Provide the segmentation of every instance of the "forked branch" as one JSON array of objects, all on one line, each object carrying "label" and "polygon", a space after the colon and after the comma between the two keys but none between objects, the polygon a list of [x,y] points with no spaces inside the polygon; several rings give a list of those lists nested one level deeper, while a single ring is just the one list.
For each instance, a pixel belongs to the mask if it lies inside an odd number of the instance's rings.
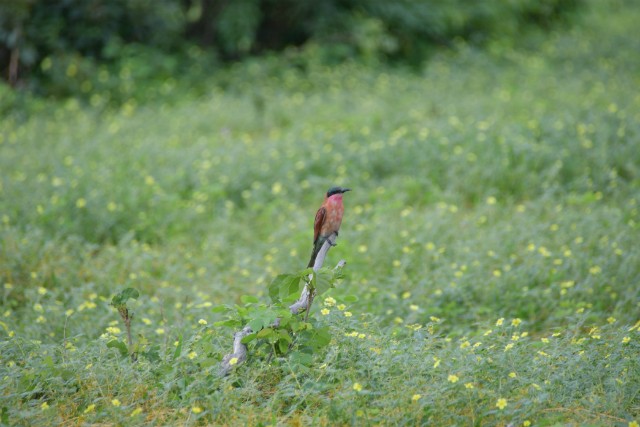
[{"label": "forked branch", "polygon": [[[245,361],[247,357],[247,346],[242,341],[243,338],[254,332],[247,324],[241,331],[234,333],[233,352],[224,356],[221,363],[220,374],[225,377],[232,369]],[[306,310],[308,315],[308,311],[315,296],[315,292],[310,292],[308,284],[306,284],[301,292],[299,299],[289,306],[289,309],[294,316]],[[318,253],[313,268],[314,272],[318,271],[323,265],[327,254],[330,248],[335,246],[338,235],[334,232],[325,242]],[[337,269],[342,267],[346,264],[346,260],[341,260],[335,268]],[[274,323],[275,327],[279,325],[280,319],[276,319]]]}]

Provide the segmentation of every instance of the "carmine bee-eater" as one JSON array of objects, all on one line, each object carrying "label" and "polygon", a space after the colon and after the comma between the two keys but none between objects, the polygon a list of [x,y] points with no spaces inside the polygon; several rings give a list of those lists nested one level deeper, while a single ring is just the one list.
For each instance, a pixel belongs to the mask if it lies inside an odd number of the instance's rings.
[{"label": "carmine bee-eater", "polygon": [[331,188],[327,191],[325,199],[322,205],[318,210],[315,216],[314,227],[314,245],[308,267],[313,267],[317,255],[327,238],[333,233],[337,234],[341,225],[344,210],[343,201],[343,194],[351,189],[337,186]]}]

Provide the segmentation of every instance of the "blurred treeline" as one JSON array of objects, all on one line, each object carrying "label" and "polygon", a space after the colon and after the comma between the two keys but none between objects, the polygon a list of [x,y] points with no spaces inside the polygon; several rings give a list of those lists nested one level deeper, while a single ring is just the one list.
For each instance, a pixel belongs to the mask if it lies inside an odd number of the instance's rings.
[{"label": "blurred treeline", "polygon": [[96,90],[109,91],[114,98],[125,98],[136,94],[136,82],[151,80],[165,82],[179,76],[192,77],[192,81],[211,74],[224,63],[270,52],[287,52],[288,56],[313,54],[315,62],[332,63],[354,58],[362,61],[419,64],[436,48],[460,41],[477,44],[496,39],[513,40],[528,28],[547,27],[564,22],[585,0],[245,0],[0,0],[0,69],[4,80],[11,85],[29,88],[37,93],[55,96],[85,96]]}]

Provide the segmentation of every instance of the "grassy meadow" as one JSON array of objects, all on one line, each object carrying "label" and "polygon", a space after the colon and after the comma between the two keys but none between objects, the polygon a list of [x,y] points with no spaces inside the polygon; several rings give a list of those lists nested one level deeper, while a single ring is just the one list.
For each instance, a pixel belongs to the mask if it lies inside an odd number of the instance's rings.
[{"label": "grassy meadow", "polygon": [[[253,59],[213,73],[205,95],[170,92],[167,102],[137,104],[133,99],[117,109],[102,108],[103,93],[94,93],[90,103],[30,99],[25,110],[4,111],[0,124],[0,424],[5,425],[494,425],[530,426],[569,425],[639,426],[640,410],[640,38],[632,37],[640,17],[640,7],[632,2],[592,2],[574,26],[528,36],[514,46],[495,42],[482,51],[463,45],[435,55],[420,71],[348,63],[331,67],[315,61],[312,50],[286,63],[280,58]],[[225,378],[218,375],[220,359],[231,350],[233,329],[216,324],[226,318],[215,307],[251,304],[244,294],[269,304],[267,286],[276,275],[303,270],[311,250],[313,217],[331,185],[349,186],[340,238],[327,257],[330,266],[345,258],[345,276],[335,288],[315,299],[310,320],[313,327],[328,327],[332,341],[303,361],[258,351]],[[108,342],[127,340],[124,326],[110,299],[128,286],[140,291],[139,299],[128,301],[139,358],[135,364]]]}]

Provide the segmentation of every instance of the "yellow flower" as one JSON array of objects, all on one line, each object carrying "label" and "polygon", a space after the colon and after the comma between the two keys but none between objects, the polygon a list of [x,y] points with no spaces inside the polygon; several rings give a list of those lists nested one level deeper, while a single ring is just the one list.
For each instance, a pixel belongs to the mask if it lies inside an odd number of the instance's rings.
[{"label": "yellow flower", "polygon": [[198,322],[199,324],[205,326],[203,325],[207,325],[208,322],[204,319],[200,319]]},{"label": "yellow flower", "polygon": [[78,198],[76,202],[76,207],[79,209],[85,208],[86,206],[86,200],[83,198]]},{"label": "yellow flower", "polygon": [[130,417],[134,417],[141,413],[142,412],[142,408],[141,407],[137,407],[131,412]]},{"label": "yellow flower", "polygon": [[491,196],[486,199],[487,204],[491,205],[495,205],[497,201],[497,199],[495,197]]},{"label": "yellow flower", "polygon": [[508,376],[511,378],[516,378],[517,376],[518,375],[514,372],[510,372]]},{"label": "yellow flower", "polygon": [[356,382],[356,383],[353,384],[353,390],[354,390],[358,392],[362,390],[362,386],[361,384]]},{"label": "yellow flower", "polygon": [[331,297],[326,297],[324,301],[324,304],[330,307],[335,305],[336,304],[336,300],[335,299]]},{"label": "yellow flower", "polygon": [[163,335],[165,332],[166,331],[162,328],[157,328],[155,332],[159,335]]},{"label": "yellow flower", "polygon": [[348,311],[345,311],[344,314],[345,317],[351,317],[352,315],[352,313]]},{"label": "yellow flower", "polygon": [[330,310],[326,308],[324,308],[321,310],[321,314],[324,315],[328,315],[330,312]]},{"label": "yellow flower", "polygon": [[458,376],[454,374],[450,374],[448,377],[448,381],[452,383],[456,383],[459,379],[459,377]]},{"label": "yellow flower", "polygon": [[119,334],[121,332],[120,328],[112,326],[110,326],[106,328],[106,330],[107,332],[113,335]]},{"label": "yellow flower", "polygon": [[498,326],[502,326],[504,322],[504,318],[501,318],[497,320],[495,325]]},{"label": "yellow flower", "polygon": [[192,351],[187,355],[188,358],[192,360],[192,359],[196,358],[198,354],[196,353],[198,352]]},{"label": "yellow flower", "polygon": [[86,414],[92,412],[95,408],[96,405],[94,404],[89,404],[85,410],[84,409],[84,414]]},{"label": "yellow flower", "polygon": [[118,399],[112,399],[111,402],[113,406],[118,407],[122,404],[121,403]]},{"label": "yellow flower", "polygon": [[522,321],[520,318],[514,318],[511,323],[511,325],[516,327],[520,325]]},{"label": "yellow flower", "polygon": [[141,318],[142,322],[146,325],[151,325],[152,323],[152,321],[150,319],[146,318]]},{"label": "yellow flower", "polygon": [[440,365],[441,360],[438,358],[434,356],[433,358],[434,362],[433,368],[435,369],[436,368]]},{"label": "yellow flower", "polygon": [[531,422],[529,420],[525,420],[523,423],[523,427],[529,427],[531,426]]},{"label": "yellow flower", "polygon": [[464,384],[465,388],[469,389],[473,389],[474,387],[473,383],[469,382]]},{"label": "yellow flower", "polygon": [[595,275],[600,274],[602,270],[600,266],[592,266],[589,270],[590,274]]},{"label": "yellow flower", "polygon": [[42,403],[41,408],[43,410],[45,410],[49,408],[49,406],[47,402],[46,401]]},{"label": "yellow flower", "polygon": [[640,424],[638,422],[634,420],[634,421],[629,422],[628,427],[640,427]]},{"label": "yellow flower", "polygon": [[239,360],[237,357],[234,357],[229,360],[229,365],[231,365],[232,366],[237,364]]},{"label": "yellow flower", "polygon": [[347,305],[341,304],[340,304],[336,307],[340,310],[345,310],[346,306]]},{"label": "yellow flower", "polygon": [[630,338],[629,336],[625,336],[622,340],[621,342],[624,344],[625,344],[629,343],[631,339]]},{"label": "yellow flower", "polygon": [[414,401],[418,401],[422,396],[419,394],[415,394],[413,395],[411,400]]},{"label": "yellow flower", "polygon": [[41,287],[38,287],[38,294],[43,295],[45,295],[47,293],[47,289],[43,287],[39,286]]},{"label": "yellow flower", "polygon": [[613,317],[609,317],[608,319],[607,317],[607,322],[610,324],[612,324],[616,322],[616,319]]},{"label": "yellow flower", "polygon": [[507,405],[507,400],[503,398],[500,398],[496,403],[496,405],[495,405],[498,409],[503,410]]},{"label": "yellow flower", "polygon": [[198,414],[202,412],[204,410],[201,407],[197,406],[193,406],[191,409],[191,410],[194,414]]}]

